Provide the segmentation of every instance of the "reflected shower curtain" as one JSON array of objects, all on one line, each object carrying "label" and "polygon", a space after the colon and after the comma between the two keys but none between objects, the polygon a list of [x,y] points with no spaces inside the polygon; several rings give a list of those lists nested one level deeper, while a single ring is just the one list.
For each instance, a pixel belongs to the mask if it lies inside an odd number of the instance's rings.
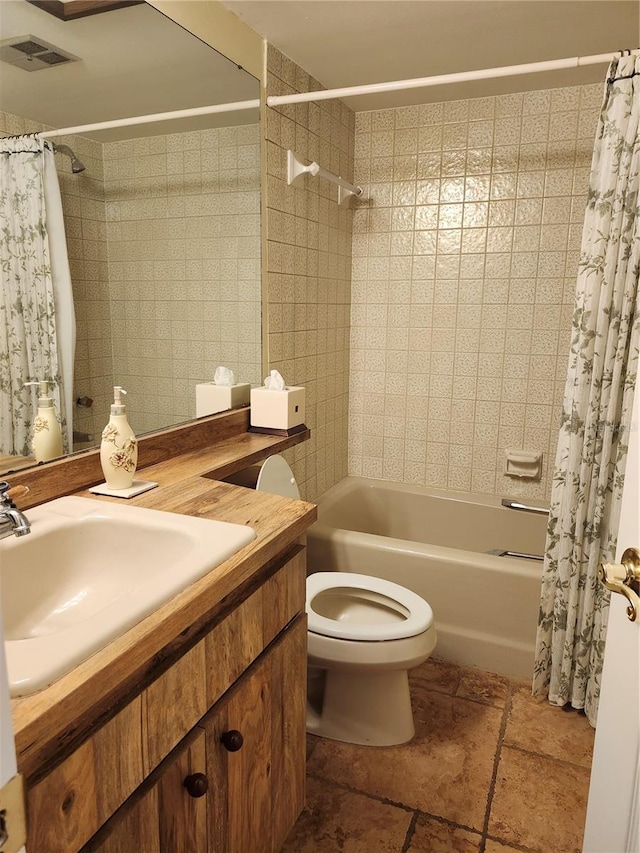
[{"label": "reflected shower curtain", "polygon": [[[75,337],[75,322],[59,189],[50,145],[34,136],[0,138],[0,304],[0,453],[27,456],[31,454],[32,425],[36,409],[36,397],[32,389],[23,387],[26,381],[48,380],[53,382],[52,393],[55,408],[61,422],[64,451],[71,449],[72,377]],[[65,369],[66,389],[62,373],[62,365]]]},{"label": "reflected shower curtain", "polygon": [[61,420],[64,453],[73,450],[74,372],[76,337],[76,328],[72,286],[67,249],[62,203],[54,153],[51,147],[47,145],[44,152],[44,200],[55,308],[58,359],[60,376]]},{"label": "reflected shower curtain", "polygon": [[613,60],[609,68],[592,163],[578,275],[569,362],[552,491],[539,618],[533,686],[534,694],[548,693],[551,703],[584,709],[592,726],[596,722],[610,595],[596,579],[599,562],[614,559],[640,339],[640,309],[638,287],[640,272],[640,220],[638,202],[640,162],[640,56],[628,56]]}]

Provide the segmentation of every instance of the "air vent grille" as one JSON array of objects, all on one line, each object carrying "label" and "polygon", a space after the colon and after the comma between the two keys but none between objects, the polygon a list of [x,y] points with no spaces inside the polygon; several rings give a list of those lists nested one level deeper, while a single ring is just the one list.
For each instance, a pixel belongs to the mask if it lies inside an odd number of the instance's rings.
[{"label": "air vent grille", "polygon": [[49,49],[45,46],[32,40],[29,40],[12,45],[13,49],[28,55],[43,53]]},{"label": "air vent grille", "polygon": [[54,65],[71,61],[73,61],[57,52],[49,52],[38,55],[37,59],[50,65]]},{"label": "air vent grille", "polygon": [[36,71],[78,61],[77,57],[42,39],[36,38],[30,35],[23,35],[0,41],[0,60],[26,71]]}]

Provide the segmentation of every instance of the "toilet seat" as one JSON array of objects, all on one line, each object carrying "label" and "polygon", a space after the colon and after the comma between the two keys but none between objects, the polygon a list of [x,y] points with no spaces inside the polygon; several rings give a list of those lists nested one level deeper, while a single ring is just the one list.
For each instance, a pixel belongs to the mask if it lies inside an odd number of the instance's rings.
[{"label": "toilet seat", "polygon": [[[339,639],[372,642],[408,638],[425,632],[433,622],[433,611],[424,599],[404,587],[386,580],[356,573],[342,572],[318,572],[308,576],[306,608],[309,632]],[[321,615],[313,607],[314,600],[323,593],[333,590],[357,591],[361,594],[353,598],[380,605],[393,610],[401,617],[401,621],[384,624],[374,622],[355,624]]]}]

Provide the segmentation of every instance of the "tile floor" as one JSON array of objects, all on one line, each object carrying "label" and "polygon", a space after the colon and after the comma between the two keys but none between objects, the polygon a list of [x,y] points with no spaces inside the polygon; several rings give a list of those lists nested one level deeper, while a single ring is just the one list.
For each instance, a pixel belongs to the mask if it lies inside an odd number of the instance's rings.
[{"label": "tile floor", "polygon": [[594,732],[582,713],[567,712],[531,697],[529,685],[486,672],[431,659],[410,674],[417,735],[410,744],[387,748],[360,747],[308,736],[307,805],[282,850],[288,853],[366,853],[508,853],[512,851],[538,851],[544,853],[579,853],[582,846]]}]

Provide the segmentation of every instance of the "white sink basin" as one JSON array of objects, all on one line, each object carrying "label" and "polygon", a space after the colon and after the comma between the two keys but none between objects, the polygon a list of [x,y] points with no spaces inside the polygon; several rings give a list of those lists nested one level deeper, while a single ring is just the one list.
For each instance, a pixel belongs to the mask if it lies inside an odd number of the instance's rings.
[{"label": "white sink basin", "polygon": [[180,591],[256,538],[252,527],[76,497],[63,497],[26,512],[31,524],[31,534],[19,538],[12,535],[0,541],[0,585],[8,669],[12,696],[23,696],[44,688],[142,619]]}]

